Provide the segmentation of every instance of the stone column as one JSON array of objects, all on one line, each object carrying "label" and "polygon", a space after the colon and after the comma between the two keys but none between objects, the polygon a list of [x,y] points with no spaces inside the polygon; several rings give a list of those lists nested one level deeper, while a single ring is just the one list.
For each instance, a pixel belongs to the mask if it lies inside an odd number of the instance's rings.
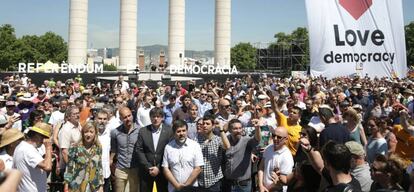
[{"label": "stone column", "polygon": [[121,71],[132,71],[136,68],[137,60],[137,4],[137,0],[121,0],[120,13],[120,21],[119,44],[119,49],[120,53],[119,68],[117,68]]},{"label": "stone column", "polygon": [[169,67],[174,66],[182,65],[184,60],[185,54],[184,56],[185,50],[185,0],[169,0],[169,19],[168,42],[168,63]]},{"label": "stone column", "polygon": [[225,67],[230,67],[230,61],[231,39],[231,0],[216,0],[215,3],[215,56],[214,60],[216,66]]},{"label": "stone column", "polygon": [[87,60],[87,34],[88,28],[87,30],[88,20],[88,0],[70,0],[69,21],[69,27],[68,50],[68,63],[76,65],[86,64]]}]

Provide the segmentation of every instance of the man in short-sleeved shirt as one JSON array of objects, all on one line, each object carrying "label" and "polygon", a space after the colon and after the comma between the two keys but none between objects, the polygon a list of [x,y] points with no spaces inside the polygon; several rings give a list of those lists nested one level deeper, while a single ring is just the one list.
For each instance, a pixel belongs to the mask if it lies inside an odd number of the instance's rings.
[{"label": "man in short-sleeved shirt", "polygon": [[[261,163],[259,167],[259,188],[265,188],[270,191],[272,191],[276,189],[280,190],[283,185],[287,185],[287,177],[292,171],[294,164],[293,157],[287,146],[285,144],[288,138],[288,133],[286,129],[282,127],[277,127],[272,134],[273,144],[269,145],[264,151],[263,158]],[[276,172],[280,172],[278,184],[274,185],[271,176],[272,172]],[[284,186],[284,191],[288,187]]]},{"label": "man in short-sleeved shirt", "polygon": [[174,139],[169,142],[164,151],[164,155],[162,165],[164,169],[164,173],[166,177],[169,182],[168,187],[168,192],[181,191],[193,191],[195,187],[199,186],[196,180],[201,171],[201,166],[204,166],[203,155],[200,146],[197,142],[187,138],[187,124],[182,120],[176,120],[173,124]]},{"label": "man in short-sleeved shirt", "polygon": [[227,136],[230,143],[230,148],[226,151],[225,156],[225,168],[224,175],[226,180],[225,181],[224,191],[245,191],[251,188],[251,154],[252,152],[260,142],[261,138],[261,133],[260,128],[256,127],[254,137],[242,136],[243,130],[242,124],[238,119],[234,119],[229,122],[228,126],[231,134]]},{"label": "man in short-sleeved shirt", "polygon": [[59,147],[60,147],[62,151],[63,161],[67,163],[68,154],[68,150],[71,145],[80,141],[81,137],[81,126],[79,122],[79,109],[76,107],[72,107],[68,109],[69,113],[68,116],[68,120],[62,127],[59,133],[58,140],[59,138]]}]

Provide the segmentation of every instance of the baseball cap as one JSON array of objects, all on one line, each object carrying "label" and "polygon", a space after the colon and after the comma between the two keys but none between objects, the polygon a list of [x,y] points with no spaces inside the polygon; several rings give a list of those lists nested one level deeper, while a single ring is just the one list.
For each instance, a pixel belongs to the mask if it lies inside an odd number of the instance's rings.
[{"label": "baseball cap", "polygon": [[349,150],[350,150],[351,154],[359,156],[364,156],[365,154],[365,153],[364,149],[362,145],[355,141],[349,141],[345,143],[345,144]]}]

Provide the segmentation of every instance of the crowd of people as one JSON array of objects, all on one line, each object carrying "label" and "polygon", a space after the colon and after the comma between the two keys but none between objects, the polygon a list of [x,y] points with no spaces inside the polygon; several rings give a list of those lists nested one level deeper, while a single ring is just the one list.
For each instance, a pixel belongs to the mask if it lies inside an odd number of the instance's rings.
[{"label": "crowd of people", "polygon": [[414,191],[411,187],[414,165],[414,82],[407,79],[356,77],[344,77],[328,79],[322,77],[292,78],[280,78],[264,76],[254,80],[250,75],[221,82],[211,81],[197,84],[193,81],[180,82],[170,85],[159,82],[154,86],[148,86],[144,81],[127,83],[122,75],[113,83],[87,83],[78,78],[62,81],[46,80],[40,85],[34,85],[29,77],[16,75],[4,78],[1,83],[0,96],[0,191],[42,192],[49,191],[77,191],[86,192],[105,191],[128,192],[173,191],[243,192],[300,191]]}]

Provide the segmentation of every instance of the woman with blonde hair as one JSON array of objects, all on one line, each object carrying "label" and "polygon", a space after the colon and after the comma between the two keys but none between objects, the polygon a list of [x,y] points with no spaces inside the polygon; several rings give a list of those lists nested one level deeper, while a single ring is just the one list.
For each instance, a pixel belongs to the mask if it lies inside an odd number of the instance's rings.
[{"label": "woman with blonde hair", "polygon": [[352,108],[349,108],[348,110],[344,112],[342,116],[345,122],[345,125],[350,133],[350,139],[359,143],[364,146],[367,144],[367,140],[364,129],[363,128],[361,124],[361,120],[357,112],[357,111]]},{"label": "woman with blonde hair", "polygon": [[64,176],[65,190],[63,191],[77,191],[84,192],[88,191],[94,192],[99,191],[103,191],[103,187],[104,181],[102,164],[101,159],[102,153],[102,149],[98,139],[98,130],[96,125],[92,121],[88,121],[82,128],[81,140],[79,143],[75,144],[69,148],[69,160],[67,168]]}]

